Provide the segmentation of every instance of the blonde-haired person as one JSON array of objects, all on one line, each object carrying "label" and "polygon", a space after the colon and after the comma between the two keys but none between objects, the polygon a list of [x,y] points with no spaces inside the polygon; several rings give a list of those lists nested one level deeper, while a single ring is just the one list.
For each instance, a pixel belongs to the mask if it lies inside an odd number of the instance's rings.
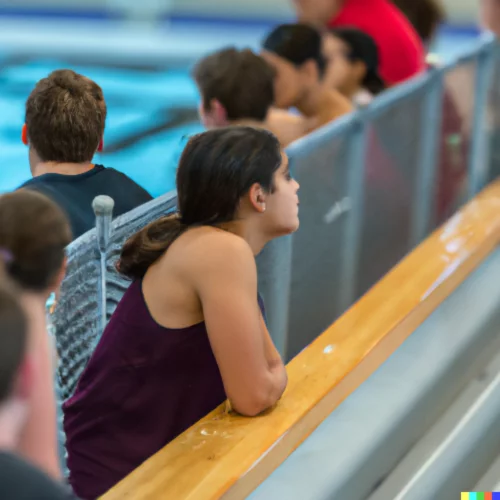
[{"label": "blonde-haired person", "polygon": [[53,344],[47,332],[46,317],[46,303],[49,296],[58,290],[65,273],[66,263],[65,249],[72,239],[68,219],[57,205],[42,194],[26,190],[21,190],[0,196],[0,248],[5,261],[6,273],[21,289],[21,299],[28,316],[29,326],[29,351],[35,363],[34,389],[30,395],[31,412],[24,426],[17,450],[19,454],[58,480],[61,476],[57,436],[57,417],[54,386],[54,353]]}]

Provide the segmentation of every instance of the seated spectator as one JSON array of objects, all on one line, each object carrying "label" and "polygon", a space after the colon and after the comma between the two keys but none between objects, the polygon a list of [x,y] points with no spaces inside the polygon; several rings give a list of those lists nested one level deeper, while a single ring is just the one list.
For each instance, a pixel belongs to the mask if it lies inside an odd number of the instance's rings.
[{"label": "seated spectator", "polygon": [[95,226],[95,218],[91,204],[96,195],[108,195],[115,200],[114,215],[118,216],[152,199],[146,191],[121,172],[91,163],[95,153],[102,150],[106,113],[106,106],[101,88],[93,81],[70,70],[58,70],[38,82],[27,101],[25,123],[22,133],[22,140],[29,148],[29,161],[33,178],[21,186],[45,194],[59,205],[69,218],[73,235],[75,239]]},{"label": "seated spectator", "polygon": [[265,40],[263,44],[263,56],[274,68],[276,72],[275,81],[275,100],[277,107],[285,109],[295,107],[307,120],[307,128],[309,132],[330,122],[343,115],[352,111],[352,104],[337,91],[326,86],[323,78],[326,67],[326,61],[323,54],[321,34],[307,25],[293,24],[291,25],[282,25],[273,30]]},{"label": "seated spectator", "polygon": [[244,125],[267,129],[277,136],[283,147],[307,133],[304,120],[282,110],[272,109],[274,101],[274,71],[262,58],[248,49],[244,50],[238,50],[234,48],[227,48],[214,53],[204,58],[196,64],[193,75],[202,97],[200,109],[200,116],[203,124],[207,129],[235,125]]},{"label": "seated spectator", "polygon": [[37,373],[36,360],[32,359],[29,348],[28,321],[19,299],[12,286],[7,286],[6,277],[0,279],[0,486],[1,498],[7,500],[60,500],[70,498],[62,486],[56,483],[42,472],[19,457],[17,452],[26,424],[36,411],[31,405],[32,394],[36,389],[36,379]]},{"label": "seated spectator", "polygon": [[0,197],[0,247],[6,259],[5,267],[7,273],[20,288],[22,301],[28,315],[29,323],[29,351],[36,363],[37,372],[33,382],[34,390],[30,392],[30,402],[32,410],[25,425],[20,439],[18,451],[26,458],[56,478],[60,477],[57,435],[57,424],[54,385],[55,369],[53,361],[55,353],[47,331],[45,305],[49,296],[58,290],[65,273],[66,262],[65,247],[71,242],[71,234],[68,221],[60,208],[53,202],[41,194],[26,190],[19,190]]},{"label": "seated spectator", "polygon": [[[293,0],[298,15],[299,21],[313,24],[319,29],[343,27],[354,27],[370,35],[375,41],[379,50],[381,67],[380,72],[383,79],[388,85],[393,85],[409,79],[425,69],[425,51],[419,39],[412,26],[400,11],[388,0]],[[421,0],[409,0],[417,3]]]},{"label": "seated spectator", "polygon": [[353,101],[356,106],[365,106],[371,102],[373,98],[385,89],[385,84],[380,76],[378,71],[379,65],[378,49],[373,39],[368,35],[356,29],[348,28],[335,28],[324,35],[324,51],[328,64],[325,80],[327,86],[334,88]]},{"label": "seated spectator", "polygon": [[125,244],[118,265],[119,271],[134,280],[119,304],[77,385],[75,393],[63,406],[71,485],[81,499],[94,499],[105,492],[148,458],[228,398],[234,410],[246,416],[254,416],[271,407],[280,399],[287,382],[286,370],[268,332],[259,306],[255,257],[271,239],[294,232],[298,227],[298,184],[291,178],[286,155],[282,152],[277,138],[265,130],[241,126],[216,129],[197,135],[190,139],[181,157],[177,174],[179,214],[163,218],[148,225]]}]

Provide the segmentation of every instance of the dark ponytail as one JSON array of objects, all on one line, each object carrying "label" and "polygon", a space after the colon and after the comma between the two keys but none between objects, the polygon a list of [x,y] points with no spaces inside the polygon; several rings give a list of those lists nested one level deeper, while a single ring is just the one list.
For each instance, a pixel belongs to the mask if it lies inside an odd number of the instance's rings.
[{"label": "dark ponytail", "polygon": [[381,93],[386,89],[386,85],[380,76],[375,72],[371,72],[369,71],[365,77],[362,83],[363,88],[367,90],[373,95],[375,96]]},{"label": "dark ponytail", "polygon": [[188,227],[180,222],[180,218],[178,214],[173,214],[152,222],[127,240],[122,250],[117,266],[117,270],[122,274],[132,279],[141,279],[145,274],[148,268],[166,252],[170,246]]},{"label": "dark ponytail", "polygon": [[236,217],[241,197],[246,194],[255,183],[259,183],[266,192],[274,191],[274,174],[281,165],[281,147],[276,137],[268,131],[247,127],[238,126],[211,130],[194,136],[188,142],[181,156],[177,173],[177,184],[179,213],[164,217],[151,223],[129,239],[123,247],[117,268],[120,273],[132,279],[141,279],[152,264],[162,256],[176,239],[190,227],[201,226],[212,226],[233,221]]}]

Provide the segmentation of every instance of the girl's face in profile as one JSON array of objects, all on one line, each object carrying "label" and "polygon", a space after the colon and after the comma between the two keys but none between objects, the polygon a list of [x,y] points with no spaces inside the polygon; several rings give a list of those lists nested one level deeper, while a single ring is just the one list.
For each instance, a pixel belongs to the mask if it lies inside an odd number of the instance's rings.
[{"label": "girl's face in profile", "polygon": [[327,61],[327,66],[325,74],[324,81],[328,88],[333,88],[348,96],[360,87],[363,76],[362,74],[363,70],[362,64],[358,62],[354,62],[349,59],[349,47],[345,42],[329,33],[323,36],[323,53]]},{"label": "girl's face in profile", "polygon": [[282,151],[282,163],[278,170],[274,173],[274,191],[267,196],[265,218],[266,216],[266,225],[273,236],[285,235],[296,231],[299,226],[299,219],[298,215],[299,209],[299,200],[298,196],[299,184],[290,175],[288,156]]}]

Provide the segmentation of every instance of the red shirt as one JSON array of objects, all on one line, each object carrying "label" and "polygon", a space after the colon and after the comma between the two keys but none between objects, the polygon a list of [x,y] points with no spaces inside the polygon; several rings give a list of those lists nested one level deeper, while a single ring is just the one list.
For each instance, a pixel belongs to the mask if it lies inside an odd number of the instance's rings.
[{"label": "red shirt", "polygon": [[424,47],[418,35],[406,17],[388,0],[346,0],[343,8],[329,23],[330,27],[350,26],[355,27],[368,34],[376,41],[379,50],[380,62],[380,73],[385,82],[390,85],[399,83],[425,70],[425,52]]}]

